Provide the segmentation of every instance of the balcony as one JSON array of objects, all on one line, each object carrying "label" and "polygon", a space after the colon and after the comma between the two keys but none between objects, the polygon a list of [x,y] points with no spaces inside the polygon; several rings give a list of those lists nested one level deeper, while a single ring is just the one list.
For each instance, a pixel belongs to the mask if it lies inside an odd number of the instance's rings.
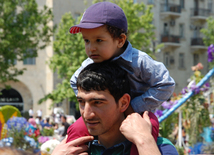
[{"label": "balcony", "polygon": [[181,6],[176,4],[168,4],[164,3],[166,4],[161,4],[161,15],[163,15],[167,17],[174,17],[175,18],[180,17],[181,13]]},{"label": "balcony", "polygon": [[161,42],[164,43],[165,46],[170,47],[174,47],[175,48],[180,47],[180,36],[174,35],[163,34],[162,36],[161,34]]},{"label": "balcony", "polygon": [[205,50],[208,48],[204,45],[203,40],[203,39],[199,37],[197,38],[191,38],[191,48],[195,50]]},{"label": "balcony", "polygon": [[197,20],[206,21],[206,19],[209,15],[210,17],[211,11],[207,9],[203,9],[199,8],[198,9],[196,8],[192,8],[191,11],[191,19]]}]

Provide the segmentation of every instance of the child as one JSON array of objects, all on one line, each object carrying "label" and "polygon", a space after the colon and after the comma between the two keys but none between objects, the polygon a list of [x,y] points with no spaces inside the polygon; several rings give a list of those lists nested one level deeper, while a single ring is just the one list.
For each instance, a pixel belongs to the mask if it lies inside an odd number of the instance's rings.
[{"label": "child", "polygon": [[[71,27],[69,32],[73,34],[81,32],[85,43],[85,47],[86,53],[89,57],[83,62],[81,67],[77,70],[71,78],[70,82],[75,94],[77,94],[76,81],[77,77],[81,70],[89,64],[95,62],[93,63],[101,62],[107,60],[115,61],[119,64],[121,68],[127,71],[130,82],[132,100],[131,101],[131,107],[126,111],[126,115],[131,113],[135,111],[141,114],[145,111],[154,111],[162,102],[166,100],[170,97],[174,90],[175,84],[174,80],[171,78],[168,71],[162,63],[155,61],[145,53],[132,47],[126,36],[128,27],[126,17],[123,11],[120,7],[113,3],[107,2],[100,2],[91,6],[87,9],[83,15],[80,24]],[[68,131],[68,135],[67,142],[75,139],[82,136],[89,135],[89,134],[81,116],[73,125],[69,127]],[[157,119],[151,120],[152,124],[152,134],[157,141],[159,124]]]}]

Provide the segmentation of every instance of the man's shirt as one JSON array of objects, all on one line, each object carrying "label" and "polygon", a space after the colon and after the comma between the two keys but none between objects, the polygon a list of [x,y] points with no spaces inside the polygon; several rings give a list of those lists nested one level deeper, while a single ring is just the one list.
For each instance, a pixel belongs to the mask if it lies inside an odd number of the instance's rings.
[{"label": "man's shirt", "polygon": [[89,154],[92,155],[130,155],[130,152],[132,143],[128,141],[124,141],[124,142],[114,145],[114,146],[107,149],[102,145],[98,143],[98,140],[95,140],[89,143]]}]

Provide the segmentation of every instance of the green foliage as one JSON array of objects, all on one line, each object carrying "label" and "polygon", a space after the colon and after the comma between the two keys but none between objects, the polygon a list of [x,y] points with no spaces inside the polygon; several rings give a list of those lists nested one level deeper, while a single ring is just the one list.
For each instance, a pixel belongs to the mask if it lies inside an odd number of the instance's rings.
[{"label": "green foliage", "polygon": [[178,121],[178,113],[174,113],[171,115],[166,119],[159,124],[160,128],[159,126],[159,132],[161,136],[167,138],[173,143],[174,139],[175,138],[170,136],[173,130],[175,125]]},{"label": "green foliage", "polygon": [[20,117],[21,117],[21,113],[20,112],[16,107],[8,105],[6,105],[2,107],[1,106],[0,110],[2,113],[4,117],[4,121],[7,122],[15,112],[18,114],[15,116]]},{"label": "green foliage", "polygon": [[43,128],[41,132],[41,135],[44,136],[53,136],[54,134],[54,130],[51,126],[51,128]]},{"label": "green foliage", "polygon": [[183,147],[175,146],[177,151],[178,151],[178,154],[181,155],[185,155],[184,152],[184,148]]},{"label": "green foliage", "polygon": [[54,50],[55,54],[54,55],[50,60],[49,65],[52,70],[56,72],[57,72],[58,76],[63,81],[61,83],[57,84],[56,89],[54,90],[49,94],[44,97],[45,98],[40,99],[39,103],[41,103],[49,98],[54,102],[52,103],[57,103],[62,102],[65,98],[69,99],[69,101],[76,101],[76,98],[74,93],[70,86],[70,79],[74,72],[79,68],[81,64],[87,57],[85,53],[84,42],[82,38],[81,34],[70,34],[69,30],[72,25],[74,25],[80,22],[76,22],[75,20],[71,15],[71,13],[65,13],[67,14],[63,15],[55,36],[54,46]]},{"label": "green foliage", "polygon": [[186,121],[187,124],[185,124],[186,133],[190,136],[189,141],[190,145],[196,144],[198,142],[202,142],[203,140],[201,136],[202,131],[203,133],[203,128],[206,127],[210,126],[211,124],[209,117],[209,113],[208,109],[204,107],[204,98],[201,93],[197,95],[195,95],[188,100],[186,104],[182,107],[184,117],[183,118],[184,123]]},{"label": "green foliage", "polygon": [[[53,29],[48,24],[53,18],[52,11],[46,6],[42,9],[38,9],[38,6],[36,0],[1,0],[0,3],[0,63],[0,82],[4,82],[10,80],[18,80],[15,78],[19,75],[23,74],[24,68],[19,69],[15,67],[16,61],[21,61],[29,57],[37,57],[37,49],[42,49],[48,44],[50,40],[50,36],[52,36]],[[28,53],[30,49],[33,53]]]},{"label": "green foliage", "polygon": [[214,154],[214,142],[210,143],[205,144],[207,145],[202,146],[202,150],[205,155],[205,153],[208,154]]},{"label": "green foliage", "polygon": [[214,23],[214,17],[210,16],[211,17],[208,17],[206,21],[207,21],[207,28],[205,28],[201,29],[201,31],[205,36],[203,39],[205,45],[208,46],[209,46],[214,43],[214,25],[213,27]]}]

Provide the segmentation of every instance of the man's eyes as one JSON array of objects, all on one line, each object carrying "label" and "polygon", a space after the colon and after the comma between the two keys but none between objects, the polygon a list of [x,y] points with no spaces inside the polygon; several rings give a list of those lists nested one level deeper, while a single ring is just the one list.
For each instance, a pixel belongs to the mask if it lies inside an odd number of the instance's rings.
[{"label": "man's eyes", "polygon": [[84,101],[82,100],[78,100],[79,104],[84,104]]},{"label": "man's eyes", "polygon": [[101,104],[103,102],[99,101],[94,101],[94,104],[98,105],[96,104]]}]

